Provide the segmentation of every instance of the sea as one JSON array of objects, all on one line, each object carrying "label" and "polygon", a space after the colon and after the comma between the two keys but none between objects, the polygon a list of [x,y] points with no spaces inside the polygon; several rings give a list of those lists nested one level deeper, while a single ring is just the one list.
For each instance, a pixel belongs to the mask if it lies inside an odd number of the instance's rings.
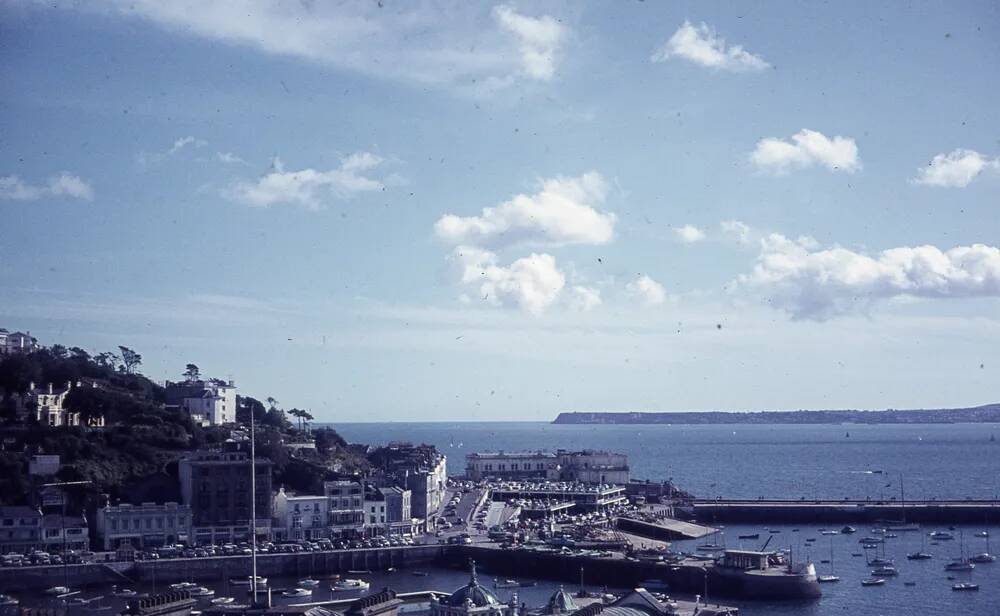
[{"label": "sea", "polygon": [[[1000,424],[868,425],[578,425],[532,422],[335,423],[334,427],[350,442],[385,444],[397,441],[432,444],[447,454],[449,475],[462,474],[465,456],[469,452],[601,449],[627,453],[633,479],[670,480],[699,497],[747,498],[768,497],[818,499],[866,498],[945,499],[1000,499]],[[1000,528],[975,525],[955,528],[953,541],[930,542],[926,533],[946,528],[932,525],[885,540],[884,555],[895,559],[900,575],[880,587],[861,587],[860,580],[869,576],[871,569],[857,539],[872,530],[860,525],[856,535],[821,536],[822,524],[758,526],[728,525],[716,540],[732,547],[759,548],[759,543],[737,540],[739,534],[761,533],[760,543],[773,536],[769,547],[791,549],[796,558],[809,558],[821,572],[841,576],[840,583],[825,585],[822,599],[803,602],[722,601],[738,605],[745,616],[788,615],[832,616],[837,615],[1000,615],[1000,562],[977,565],[972,574],[948,574],[943,565],[963,553],[1000,552]],[[904,554],[922,549],[935,555],[931,561],[907,561]],[[978,592],[955,592],[951,586],[964,580],[980,584]],[[674,548],[692,552],[700,541],[676,542]],[[991,539],[974,536],[985,529]],[[539,594],[551,585],[541,584]]]}]

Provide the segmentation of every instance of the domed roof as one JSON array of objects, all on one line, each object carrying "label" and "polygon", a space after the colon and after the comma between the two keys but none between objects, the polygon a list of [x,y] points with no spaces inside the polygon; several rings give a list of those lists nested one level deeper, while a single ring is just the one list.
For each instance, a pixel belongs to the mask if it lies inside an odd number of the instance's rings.
[{"label": "domed roof", "polygon": [[493,593],[478,584],[475,567],[475,561],[470,561],[471,571],[470,580],[468,584],[454,591],[445,601],[450,607],[461,607],[465,606],[467,601],[471,601],[474,607],[485,607],[495,605],[500,605],[501,603]]},{"label": "domed roof", "polygon": [[546,613],[550,614],[569,613],[574,612],[579,608],[572,597],[561,585],[553,594],[548,601],[546,609]]}]

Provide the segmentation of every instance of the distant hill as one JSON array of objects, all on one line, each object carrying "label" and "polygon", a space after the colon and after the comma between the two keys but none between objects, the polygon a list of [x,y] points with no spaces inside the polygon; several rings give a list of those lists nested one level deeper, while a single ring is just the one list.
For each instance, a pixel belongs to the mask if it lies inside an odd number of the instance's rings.
[{"label": "distant hill", "polygon": [[895,409],[877,410],[804,410],[788,411],[732,412],[709,411],[704,412],[561,412],[552,423],[557,424],[837,424],[846,423],[869,424],[929,424],[952,423],[1000,423],[1000,402],[971,408],[902,410]]}]

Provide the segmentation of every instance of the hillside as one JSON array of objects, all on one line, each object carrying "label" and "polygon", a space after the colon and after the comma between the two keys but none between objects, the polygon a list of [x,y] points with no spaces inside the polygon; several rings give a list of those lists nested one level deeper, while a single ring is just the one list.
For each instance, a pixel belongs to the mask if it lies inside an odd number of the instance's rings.
[{"label": "hillside", "polygon": [[1000,403],[968,408],[897,410],[811,410],[744,412],[568,412],[560,413],[552,423],[557,424],[840,424],[844,423],[873,424],[996,423],[1000,423]]}]

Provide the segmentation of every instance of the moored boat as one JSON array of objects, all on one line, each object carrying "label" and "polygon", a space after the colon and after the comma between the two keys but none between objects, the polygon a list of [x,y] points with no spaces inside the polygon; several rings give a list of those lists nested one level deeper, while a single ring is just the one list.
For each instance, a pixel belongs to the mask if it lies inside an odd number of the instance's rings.
[{"label": "moored boat", "polygon": [[362,591],[367,590],[370,585],[367,581],[360,579],[351,579],[349,578],[336,581],[329,589],[333,592],[339,592]]},{"label": "moored boat", "polygon": [[214,605],[229,605],[234,603],[235,599],[231,597],[216,597],[209,602]]},{"label": "moored boat", "polygon": [[318,580],[312,579],[307,578],[297,581],[297,587],[302,588],[317,588],[320,583]]},{"label": "moored boat", "polygon": [[868,578],[861,580],[861,586],[880,586],[885,584],[886,580],[882,578]]},{"label": "moored boat", "polygon": [[964,582],[952,585],[952,591],[979,591],[979,585],[974,583]]},{"label": "moored boat", "polygon": [[191,597],[200,598],[209,598],[215,596],[215,591],[211,589],[201,586],[197,586],[188,590]]},{"label": "moored boat", "polygon": [[[244,578],[238,578],[230,579],[230,584],[240,586],[251,586],[251,576],[248,576]],[[261,576],[257,576],[256,583],[258,587],[262,587],[267,586],[268,582],[268,578]]]},{"label": "moored boat", "polygon": [[282,592],[282,596],[292,598],[300,598],[311,597],[313,593],[312,589],[302,588],[296,588],[292,589],[289,589]]}]

